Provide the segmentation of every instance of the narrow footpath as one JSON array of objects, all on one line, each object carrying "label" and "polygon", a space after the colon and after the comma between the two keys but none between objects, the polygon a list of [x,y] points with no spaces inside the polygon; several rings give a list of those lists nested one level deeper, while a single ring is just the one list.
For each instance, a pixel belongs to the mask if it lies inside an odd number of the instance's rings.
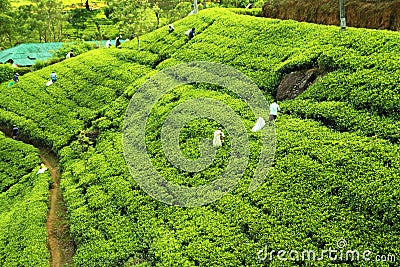
[{"label": "narrow footpath", "polygon": [[[60,187],[59,189],[61,175],[58,170],[59,160],[57,156],[49,149],[43,147],[28,139],[21,138],[17,138],[17,140],[34,146],[39,149],[41,161],[45,164],[49,171],[53,182],[49,190],[49,207],[46,225],[48,236],[47,246],[50,254],[50,267],[68,267],[73,266],[73,261],[72,261],[76,248],[74,241],[70,235],[69,226],[69,222],[67,216],[67,211]],[[0,130],[8,137],[11,138],[11,130],[0,126]]]},{"label": "narrow footpath", "polygon": [[49,170],[53,181],[53,183],[49,191],[49,202],[50,204],[46,226],[48,234],[48,248],[51,256],[50,259],[50,266],[55,267],[72,266],[72,260],[75,250],[75,246],[73,240],[69,234],[69,225],[66,216],[66,209],[61,192],[59,188],[61,175],[58,171],[58,158],[50,150],[43,148],[39,148],[41,160]]}]

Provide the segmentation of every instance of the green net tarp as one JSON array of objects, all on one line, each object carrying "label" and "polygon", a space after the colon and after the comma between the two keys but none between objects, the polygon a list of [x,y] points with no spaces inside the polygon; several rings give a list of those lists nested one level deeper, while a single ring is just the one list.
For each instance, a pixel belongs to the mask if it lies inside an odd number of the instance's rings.
[{"label": "green net tarp", "polygon": [[[47,43],[33,43],[21,44],[12,48],[7,49],[0,52],[0,63],[10,63],[15,64],[21,66],[29,66],[34,65],[36,60],[46,60],[52,57],[52,52],[62,47],[65,43],[61,42],[49,42]],[[103,40],[99,41],[86,41],[92,43],[99,47],[104,47],[107,40]],[[111,40],[111,45],[115,46],[115,40]]]},{"label": "green net tarp", "polygon": [[30,66],[34,64],[36,60],[46,60],[52,56],[51,52],[56,50],[62,47],[63,42],[53,42],[49,43],[35,43],[21,44],[12,48],[4,50],[5,51],[0,51],[0,63],[4,63],[9,62],[21,66]]}]

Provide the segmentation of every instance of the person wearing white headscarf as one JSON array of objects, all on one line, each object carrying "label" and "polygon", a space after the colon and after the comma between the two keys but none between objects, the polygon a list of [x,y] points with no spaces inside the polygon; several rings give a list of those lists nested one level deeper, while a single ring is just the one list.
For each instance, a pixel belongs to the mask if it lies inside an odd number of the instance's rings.
[{"label": "person wearing white headscarf", "polygon": [[222,146],[222,142],[223,142],[225,136],[223,132],[222,131],[222,127],[219,127],[214,133],[213,145],[214,147],[218,147]]}]

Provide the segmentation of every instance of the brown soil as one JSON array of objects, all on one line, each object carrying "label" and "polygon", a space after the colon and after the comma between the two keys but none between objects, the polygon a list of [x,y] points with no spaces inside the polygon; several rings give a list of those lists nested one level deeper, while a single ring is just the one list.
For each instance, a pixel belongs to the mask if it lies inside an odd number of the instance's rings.
[{"label": "brown soil", "polygon": [[[309,0],[305,1],[295,0],[268,0],[262,9],[263,16],[272,18],[285,19],[291,19],[299,21],[303,21],[313,23],[332,25],[339,25],[339,0]],[[397,31],[400,30],[400,0],[387,1],[379,0],[345,0],[345,13],[347,26],[353,27],[379,29],[385,29]]]},{"label": "brown soil", "polygon": [[40,148],[40,157],[43,163],[46,165],[50,172],[53,182],[50,190],[49,202],[50,200],[50,207],[48,213],[48,219],[46,225],[48,236],[48,246],[50,253],[50,267],[72,266],[72,260],[75,250],[75,246],[73,241],[69,234],[69,226],[66,219],[66,210],[63,198],[59,188],[60,178],[60,174],[58,171],[58,159],[52,152],[44,148]]},{"label": "brown soil", "polygon": [[[61,190],[59,187],[61,175],[58,170],[58,158],[51,150],[44,147],[42,143],[31,139],[27,136],[21,134],[15,139],[25,143],[30,144],[39,149],[40,153],[40,157],[42,161],[46,166],[49,169],[53,182],[49,191],[49,201],[50,205],[48,213],[48,219],[46,225],[48,236],[48,247],[50,254],[50,267],[64,267],[73,266],[73,262],[72,259],[76,249],[75,243],[70,235],[68,220],[66,216],[67,212]],[[0,125],[0,131],[4,133],[9,138],[11,138],[12,131],[10,126]]]}]

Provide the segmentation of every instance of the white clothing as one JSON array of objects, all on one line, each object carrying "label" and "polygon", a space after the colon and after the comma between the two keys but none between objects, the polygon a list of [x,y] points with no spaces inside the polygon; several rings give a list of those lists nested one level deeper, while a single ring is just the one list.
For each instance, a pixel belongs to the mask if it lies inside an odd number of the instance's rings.
[{"label": "white clothing", "polygon": [[107,47],[105,48],[110,48],[111,44],[111,41],[109,40],[107,40],[105,46]]},{"label": "white clothing", "polygon": [[280,111],[280,109],[279,105],[275,102],[273,102],[270,106],[270,115],[276,115],[276,116],[278,115],[278,111]]},{"label": "white clothing", "polygon": [[44,173],[47,169],[46,167],[44,167],[40,168],[37,172],[36,175]]},{"label": "white clothing", "polygon": [[222,142],[221,137],[223,138],[225,137],[224,133],[220,130],[219,129],[214,132],[213,146],[216,147],[218,147],[222,146]]},{"label": "white clothing", "polygon": [[257,121],[255,125],[252,129],[253,132],[256,132],[262,129],[265,125],[265,120],[261,117],[260,116],[257,120]]}]

